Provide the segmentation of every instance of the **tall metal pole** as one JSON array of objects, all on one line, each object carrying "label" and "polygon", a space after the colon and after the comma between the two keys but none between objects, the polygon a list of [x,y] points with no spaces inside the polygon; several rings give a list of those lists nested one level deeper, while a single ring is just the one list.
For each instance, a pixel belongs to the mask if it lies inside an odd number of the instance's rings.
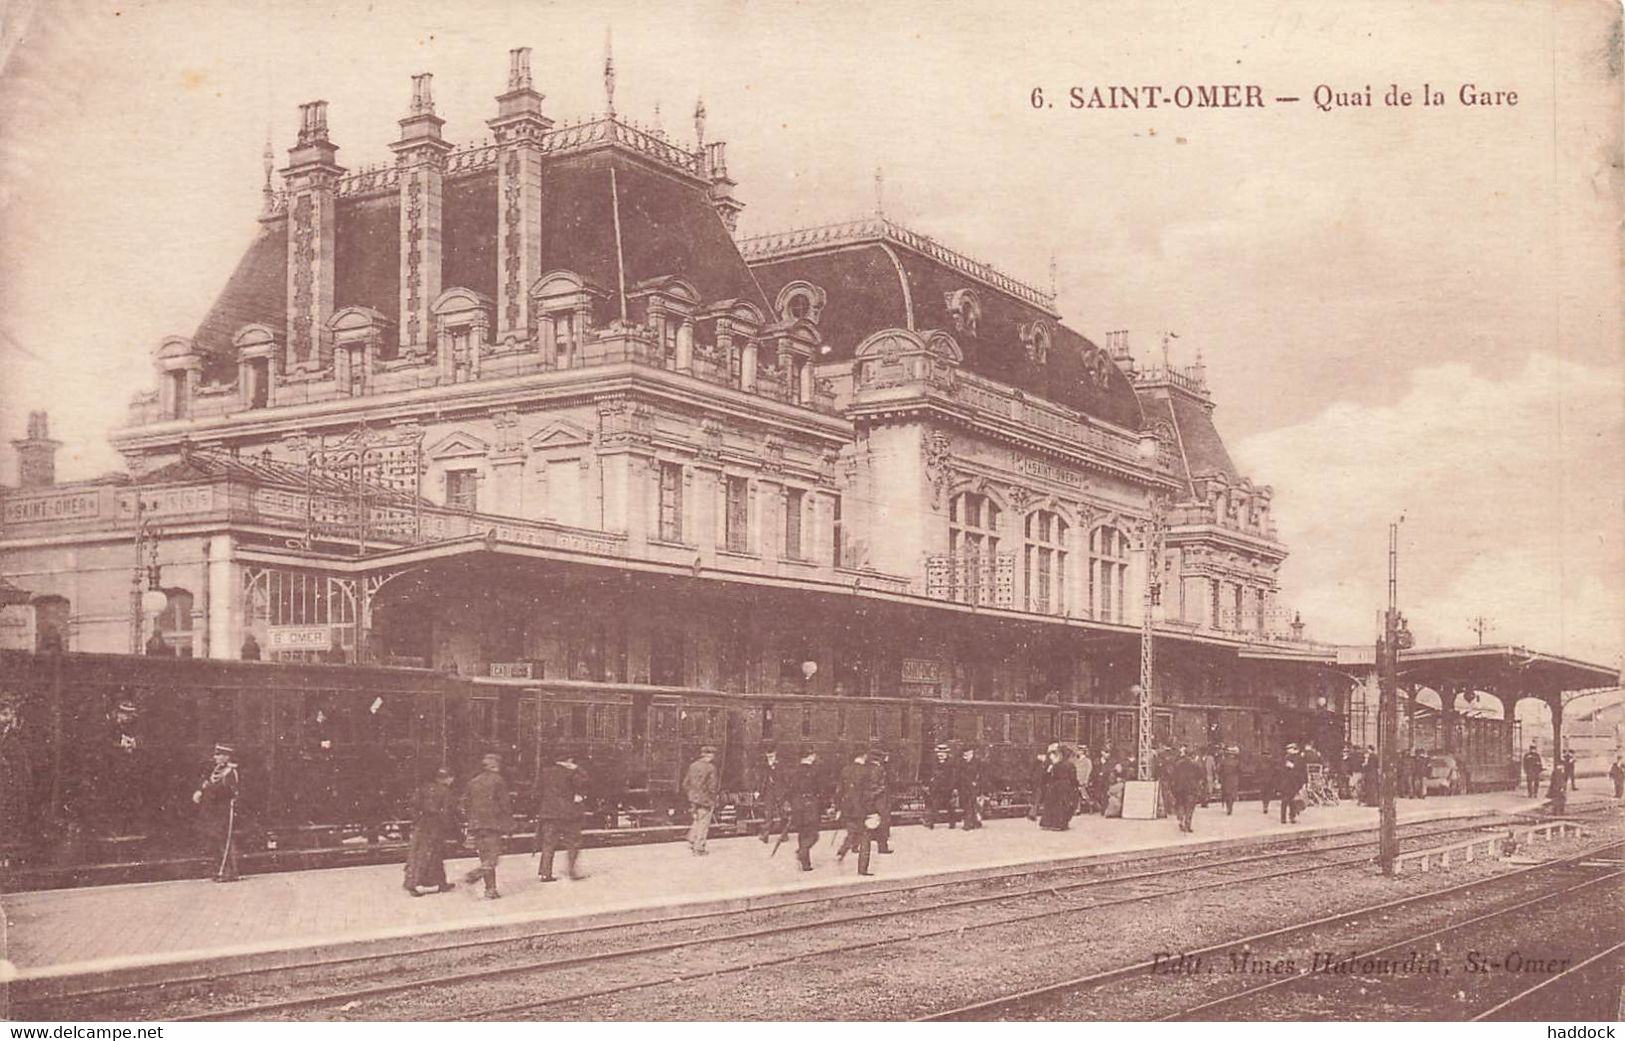
[{"label": "tall metal pole", "polygon": [[1153,729],[1154,630],[1153,625],[1154,606],[1159,602],[1159,573],[1164,519],[1160,500],[1153,496],[1145,538],[1146,568],[1143,583],[1138,710],[1137,781],[1152,781]]},{"label": "tall metal pole", "polygon": [[1397,607],[1397,524],[1389,524],[1388,605],[1385,615],[1384,634],[1377,644],[1380,678],[1378,751],[1380,768],[1379,779],[1379,864],[1385,876],[1393,876],[1398,852],[1396,794],[1398,739],[1397,658],[1399,647],[1399,613]]}]

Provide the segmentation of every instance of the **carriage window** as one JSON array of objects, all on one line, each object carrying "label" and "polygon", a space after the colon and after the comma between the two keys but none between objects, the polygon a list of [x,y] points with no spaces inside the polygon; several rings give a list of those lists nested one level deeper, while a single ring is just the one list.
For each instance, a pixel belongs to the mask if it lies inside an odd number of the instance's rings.
[{"label": "carriage window", "polygon": [[761,724],[761,735],[764,740],[771,739],[774,731],[774,706],[769,704],[764,707]]},{"label": "carriage window", "polygon": [[900,737],[907,738],[911,736],[912,713],[909,708],[905,707],[900,710]]},{"label": "carriage window", "polygon": [[847,731],[847,710],[845,706],[840,706],[837,710],[837,734],[841,737],[845,738]]},{"label": "carriage window", "polygon": [[497,735],[497,716],[496,705],[493,701],[481,699],[473,701],[471,705],[473,713],[473,728],[476,734],[483,739],[494,740]]},{"label": "carriage window", "polygon": [[812,710],[810,706],[803,706],[802,710],[801,727],[801,735],[808,738],[812,733]]},{"label": "carriage window", "polygon": [[707,736],[713,739],[717,739],[721,736],[722,726],[722,714],[720,709],[709,709],[707,720]]}]

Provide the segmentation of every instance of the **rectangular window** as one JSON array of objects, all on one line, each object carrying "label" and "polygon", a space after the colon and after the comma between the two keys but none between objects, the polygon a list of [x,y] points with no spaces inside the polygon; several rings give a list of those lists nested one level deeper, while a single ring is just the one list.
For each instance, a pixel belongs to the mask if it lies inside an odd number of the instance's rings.
[{"label": "rectangular window", "polygon": [[787,489],[785,496],[784,537],[784,555],[785,559],[802,560],[802,516],[804,500],[804,491],[797,489]]},{"label": "rectangular window", "polygon": [[446,489],[446,505],[451,508],[471,512],[477,511],[478,472],[473,469],[447,470],[445,475]]},{"label": "rectangular window", "polygon": [[843,537],[842,524],[842,505],[841,496],[833,496],[832,509],[832,562],[834,567],[841,567],[843,563],[842,541]]},{"label": "rectangular window", "polygon": [[561,367],[568,365],[570,358],[575,354],[576,338],[575,315],[571,312],[557,312],[553,316],[556,363]]},{"label": "rectangular window", "polygon": [[177,371],[166,374],[170,384],[171,408],[169,419],[186,419],[189,414],[187,394],[188,374],[184,371]]},{"label": "rectangular window", "polygon": [[678,463],[661,463],[659,474],[659,536],[662,541],[680,543],[683,537],[682,512],[682,497],[683,467]]},{"label": "rectangular window", "polygon": [[743,553],[748,551],[748,483],[745,477],[728,476],[725,480],[726,509],[725,516],[725,546],[729,551]]},{"label": "rectangular window", "polygon": [[252,359],[247,366],[247,373],[251,384],[249,394],[249,407],[256,409],[268,406],[270,381],[269,376],[269,359]]}]

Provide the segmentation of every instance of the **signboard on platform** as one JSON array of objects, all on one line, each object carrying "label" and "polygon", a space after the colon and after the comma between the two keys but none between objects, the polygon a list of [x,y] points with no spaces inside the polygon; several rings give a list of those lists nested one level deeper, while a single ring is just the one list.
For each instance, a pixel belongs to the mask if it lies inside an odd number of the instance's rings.
[{"label": "signboard on platform", "polygon": [[1159,781],[1139,781],[1126,781],[1124,788],[1122,815],[1123,819],[1154,819],[1164,815],[1161,803]]},{"label": "signboard on platform", "polygon": [[925,659],[905,658],[901,660],[900,679],[903,684],[939,684],[941,680],[941,662],[935,659]]},{"label": "signboard on platform", "polygon": [[1337,646],[1335,661],[1337,665],[1365,665],[1374,666],[1376,662],[1376,654],[1374,645]]},{"label": "signboard on platform", "polygon": [[269,651],[326,651],[332,648],[332,631],[330,626],[320,625],[308,626],[273,626],[268,629]]}]

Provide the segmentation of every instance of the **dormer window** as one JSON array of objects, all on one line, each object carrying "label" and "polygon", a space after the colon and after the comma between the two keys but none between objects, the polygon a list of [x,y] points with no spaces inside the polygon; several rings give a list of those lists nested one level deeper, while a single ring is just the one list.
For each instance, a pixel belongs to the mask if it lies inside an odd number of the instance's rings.
[{"label": "dormer window", "polygon": [[806,321],[817,324],[827,301],[827,295],[821,287],[805,281],[798,280],[786,284],[777,295],[774,309],[779,318],[786,321]]},{"label": "dormer window", "polygon": [[982,310],[978,294],[972,289],[967,288],[953,291],[945,295],[946,309],[952,317],[955,331],[960,334],[974,337],[978,335],[978,331]]},{"label": "dormer window", "polygon": [[438,332],[439,368],[442,382],[462,382],[479,378],[480,360],[487,349],[492,307],[489,299],[467,288],[455,287],[443,292],[431,308]]},{"label": "dormer window", "polygon": [[536,317],[536,341],[543,363],[554,368],[568,368],[580,365],[595,299],[604,299],[607,294],[570,271],[554,271],[542,276],[531,286],[532,312]]},{"label": "dormer window", "polygon": [[1032,364],[1045,365],[1052,341],[1052,335],[1047,324],[1041,320],[1024,325],[1021,329],[1021,336],[1028,359]]},{"label": "dormer window", "polygon": [[241,408],[260,409],[268,407],[273,403],[274,358],[278,355],[278,348],[273,331],[265,325],[252,324],[239,330],[233,339],[238,361],[238,381]]}]

